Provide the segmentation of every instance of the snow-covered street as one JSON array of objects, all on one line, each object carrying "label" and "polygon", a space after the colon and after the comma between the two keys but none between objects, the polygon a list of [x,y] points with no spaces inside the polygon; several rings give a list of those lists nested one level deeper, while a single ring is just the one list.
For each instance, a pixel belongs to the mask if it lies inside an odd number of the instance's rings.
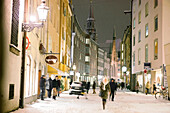
[{"label": "snow-covered street", "polygon": [[166,100],[156,100],[153,95],[145,95],[141,93],[137,94],[134,92],[130,92],[118,91],[115,96],[115,101],[113,102],[108,99],[106,104],[106,108],[104,111],[102,108],[101,99],[98,95],[98,92],[94,95],[91,90],[89,95],[88,93],[88,99],[85,99],[84,95],[79,98],[81,99],[77,99],[75,95],[70,95],[66,92],[59,97],[58,96],[56,100],[48,99],[46,98],[44,101],[38,100],[34,103],[31,104],[27,104],[24,109],[20,109],[13,112],[11,113],[170,113],[170,101]]}]

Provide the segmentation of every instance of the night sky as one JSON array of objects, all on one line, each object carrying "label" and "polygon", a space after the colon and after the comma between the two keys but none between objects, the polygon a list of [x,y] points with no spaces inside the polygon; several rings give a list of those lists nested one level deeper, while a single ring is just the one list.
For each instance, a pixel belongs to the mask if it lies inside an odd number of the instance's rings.
[{"label": "night sky", "polygon": [[[108,50],[109,44],[105,42],[110,42],[107,40],[112,40],[113,34],[113,28],[117,29],[116,30],[116,37],[121,39],[123,37],[123,33],[126,28],[130,23],[130,14],[124,14],[124,10],[130,10],[130,0],[93,0],[92,3],[94,14],[96,30],[97,32],[98,42],[100,46],[101,47],[105,47],[107,48],[104,48]],[[89,14],[90,0],[72,0],[74,8],[74,10],[80,25],[84,30],[85,28],[87,19]],[[119,45],[120,44],[116,45],[119,46]]]}]

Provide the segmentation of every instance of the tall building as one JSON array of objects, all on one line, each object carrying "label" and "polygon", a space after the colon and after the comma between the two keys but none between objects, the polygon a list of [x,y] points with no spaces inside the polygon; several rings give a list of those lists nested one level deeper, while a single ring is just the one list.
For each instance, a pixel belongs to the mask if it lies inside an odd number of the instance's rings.
[{"label": "tall building", "polygon": [[[132,72],[133,76],[136,76],[136,81],[139,81],[140,89],[140,91],[144,92],[145,90],[145,83],[149,81],[151,85],[151,87],[154,82],[156,82],[156,86],[159,87],[162,85],[167,86],[167,79],[168,77],[168,84],[170,84],[169,81],[169,61],[168,51],[169,47],[169,35],[167,31],[170,29],[169,27],[170,23],[168,19],[170,15],[167,10],[170,10],[170,1],[168,0],[144,0],[146,1],[138,0],[133,0],[132,21],[132,45],[133,43],[132,50],[133,57],[132,60]],[[167,76],[166,75],[165,66],[166,64],[167,72]],[[152,89],[150,89],[151,93]]]},{"label": "tall building", "polygon": [[92,0],[90,2],[90,8],[89,17],[87,19],[87,26],[86,30],[87,32],[94,41],[97,41],[96,33],[95,22],[93,10],[92,5]]},{"label": "tall building", "polygon": [[3,43],[2,54],[1,54],[3,58],[1,59],[4,63],[3,64],[1,68],[3,69],[3,75],[1,75],[1,86],[0,84],[1,89],[0,93],[1,97],[0,96],[1,104],[1,112],[8,112],[16,109],[19,108],[20,92],[21,73],[21,69],[22,49],[22,45],[23,37],[22,26],[24,10],[24,1],[18,0],[4,0],[1,5],[3,10],[1,13],[2,18],[1,19],[1,23],[3,27],[3,29],[1,26],[1,30],[2,30],[0,34],[3,32],[3,37],[1,37]]},{"label": "tall building", "polygon": [[84,81],[86,80],[85,71],[85,54],[86,38],[87,34],[82,29],[79,24],[77,20],[76,15],[74,15],[73,18],[73,31],[72,40],[73,52],[72,50],[73,54],[72,65],[75,65],[76,66],[76,70],[73,71],[75,71],[74,78],[75,81]]},{"label": "tall building", "polygon": [[123,71],[121,67],[120,72],[121,70],[120,74],[120,78],[125,82],[130,85],[131,75],[130,77],[131,66],[131,62],[130,64],[131,59],[130,50],[130,42],[131,34],[130,36],[131,31],[131,27],[129,26],[127,26],[126,30],[124,32],[121,45],[121,57],[120,55],[121,63],[120,63],[122,68],[124,65],[127,69],[126,72],[123,72],[124,70]]}]

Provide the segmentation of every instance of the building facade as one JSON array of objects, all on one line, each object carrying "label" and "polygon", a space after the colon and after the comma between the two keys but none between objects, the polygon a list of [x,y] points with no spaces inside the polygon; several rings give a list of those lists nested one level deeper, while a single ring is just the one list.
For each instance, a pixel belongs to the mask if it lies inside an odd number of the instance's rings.
[{"label": "building facade", "polygon": [[[166,84],[163,82],[168,80],[164,80],[165,76],[167,78],[165,74],[164,73],[164,65],[166,65],[165,60],[165,55],[164,57],[165,52],[164,47],[165,41],[167,38],[165,35],[164,31],[166,28],[167,20],[166,22],[167,17],[164,16],[168,13],[165,9],[166,8],[167,8],[165,4],[170,4],[170,2],[166,0],[165,1],[155,0],[147,0],[143,1],[139,0],[135,0],[133,1],[132,22],[132,71],[133,76],[136,76],[136,81],[139,81],[140,89],[140,91],[144,92],[146,83],[149,81],[150,85],[151,85],[150,92],[152,92],[152,86],[154,82],[156,82],[156,86],[159,87]],[[147,66],[146,68],[146,64],[148,64]]]},{"label": "building facade", "polygon": [[121,50],[121,58],[120,56],[121,60],[121,67],[125,66],[127,68],[126,72],[123,72],[122,68],[119,70],[121,70],[120,75],[121,79],[123,79],[126,83],[127,84],[131,85],[130,84],[131,77],[130,75],[131,71],[130,73],[131,69],[131,62],[130,47],[130,40],[131,36],[130,38],[131,29],[129,25],[124,32],[123,39],[122,37]]}]

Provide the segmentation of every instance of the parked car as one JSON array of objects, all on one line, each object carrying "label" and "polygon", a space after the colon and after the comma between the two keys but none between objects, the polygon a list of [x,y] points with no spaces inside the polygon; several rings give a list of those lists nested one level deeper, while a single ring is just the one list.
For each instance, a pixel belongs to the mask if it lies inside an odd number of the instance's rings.
[{"label": "parked car", "polygon": [[76,81],[74,82],[70,85],[70,87],[69,94],[72,95],[78,95],[77,99],[78,98],[79,100],[79,95],[83,95],[81,96],[85,95],[86,90],[85,87],[82,82],[78,82]]}]

